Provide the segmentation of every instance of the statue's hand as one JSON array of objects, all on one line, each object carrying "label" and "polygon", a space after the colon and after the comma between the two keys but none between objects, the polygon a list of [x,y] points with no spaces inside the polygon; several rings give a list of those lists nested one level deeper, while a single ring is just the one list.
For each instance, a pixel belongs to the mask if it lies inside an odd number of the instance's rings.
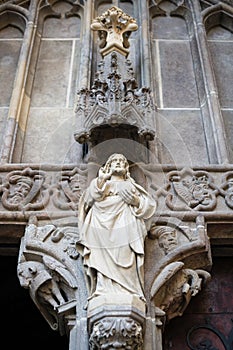
[{"label": "statue's hand", "polygon": [[102,187],[106,181],[110,179],[112,175],[112,172],[109,170],[107,173],[103,167],[102,166],[99,170],[98,177],[98,187]]},{"label": "statue's hand", "polygon": [[140,201],[138,195],[131,190],[133,189],[129,189],[125,188],[120,191],[120,195],[121,197],[127,204],[132,205],[138,207],[139,207]]}]

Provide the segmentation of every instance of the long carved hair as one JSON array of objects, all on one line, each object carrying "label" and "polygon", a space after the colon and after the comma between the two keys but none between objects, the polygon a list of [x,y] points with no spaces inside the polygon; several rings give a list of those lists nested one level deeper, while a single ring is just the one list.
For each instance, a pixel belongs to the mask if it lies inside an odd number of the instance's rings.
[{"label": "long carved hair", "polygon": [[107,172],[107,174],[110,170],[111,165],[112,161],[116,156],[120,156],[124,159],[125,163],[126,172],[124,176],[126,180],[127,179],[132,179],[130,175],[129,168],[129,164],[126,157],[123,154],[115,153],[111,155],[107,160],[104,166],[103,167],[104,172]]}]

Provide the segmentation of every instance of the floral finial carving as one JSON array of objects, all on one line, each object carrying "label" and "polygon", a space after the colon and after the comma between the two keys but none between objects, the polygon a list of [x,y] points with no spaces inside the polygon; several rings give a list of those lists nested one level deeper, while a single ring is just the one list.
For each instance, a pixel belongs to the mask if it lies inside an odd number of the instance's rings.
[{"label": "floral finial carving", "polygon": [[128,39],[132,31],[136,31],[138,28],[138,26],[135,19],[125,13],[120,9],[114,6],[113,6],[101,15],[94,20],[91,26],[92,30],[98,31],[100,40],[100,49],[102,56],[105,56],[113,51],[119,51],[122,55],[127,56],[129,52],[128,47],[130,46]]}]

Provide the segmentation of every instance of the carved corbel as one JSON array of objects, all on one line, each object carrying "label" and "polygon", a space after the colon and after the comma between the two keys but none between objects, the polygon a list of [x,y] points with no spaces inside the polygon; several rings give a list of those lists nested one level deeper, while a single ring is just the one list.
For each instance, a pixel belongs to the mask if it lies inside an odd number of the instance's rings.
[{"label": "carved corbel", "polygon": [[82,273],[82,268],[76,248],[76,243],[79,237],[77,227],[72,223],[67,223],[59,226],[52,224],[48,224],[41,226],[36,223],[29,223],[26,229],[25,235],[22,239],[20,250],[18,265],[18,277],[22,287],[29,289],[30,295],[32,299],[42,314],[53,330],[57,330],[62,334],[69,332],[68,327],[68,319],[72,316],[82,317],[83,310],[81,305],[85,305],[85,279]]},{"label": "carved corbel", "polygon": [[150,295],[151,304],[165,312],[166,316],[166,322],[175,317],[181,316],[188,305],[192,297],[199,293],[204,285],[210,278],[210,274],[208,271],[211,267],[212,262],[211,258],[209,241],[203,217],[199,216],[196,220],[196,225],[192,227],[192,223],[184,223],[175,219],[173,223],[168,221],[167,225],[163,224],[152,226],[149,238],[155,240],[155,245],[152,251],[156,251],[157,257],[155,266],[153,268],[153,277],[147,291]]},{"label": "carved corbel", "polygon": [[167,322],[171,319],[177,316],[181,316],[188,305],[192,297],[196,295],[200,291],[202,286],[206,282],[210,279],[210,274],[203,270],[194,270],[185,268],[185,264],[181,262],[174,262],[166,266],[154,282],[151,289],[151,293],[150,297],[155,301],[156,307],[158,307],[166,313],[166,320]]}]

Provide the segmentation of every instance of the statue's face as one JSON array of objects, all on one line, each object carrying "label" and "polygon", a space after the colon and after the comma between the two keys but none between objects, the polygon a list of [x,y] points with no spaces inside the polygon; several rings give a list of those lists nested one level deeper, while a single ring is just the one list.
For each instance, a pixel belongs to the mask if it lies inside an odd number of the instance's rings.
[{"label": "statue's face", "polygon": [[29,192],[30,192],[31,188],[31,187],[29,184],[22,181],[18,181],[16,185],[12,188],[9,194],[9,198],[12,202],[16,204],[20,203],[23,199],[25,199]]},{"label": "statue's face", "polygon": [[178,244],[177,239],[177,235],[175,230],[173,231],[169,231],[165,233],[159,238],[159,242],[160,246],[164,249],[166,253],[175,248],[176,248],[177,244]]},{"label": "statue's face", "polygon": [[118,175],[124,175],[126,172],[126,162],[125,158],[121,155],[117,155],[112,159],[110,169],[113,175],[115,174]]}]

